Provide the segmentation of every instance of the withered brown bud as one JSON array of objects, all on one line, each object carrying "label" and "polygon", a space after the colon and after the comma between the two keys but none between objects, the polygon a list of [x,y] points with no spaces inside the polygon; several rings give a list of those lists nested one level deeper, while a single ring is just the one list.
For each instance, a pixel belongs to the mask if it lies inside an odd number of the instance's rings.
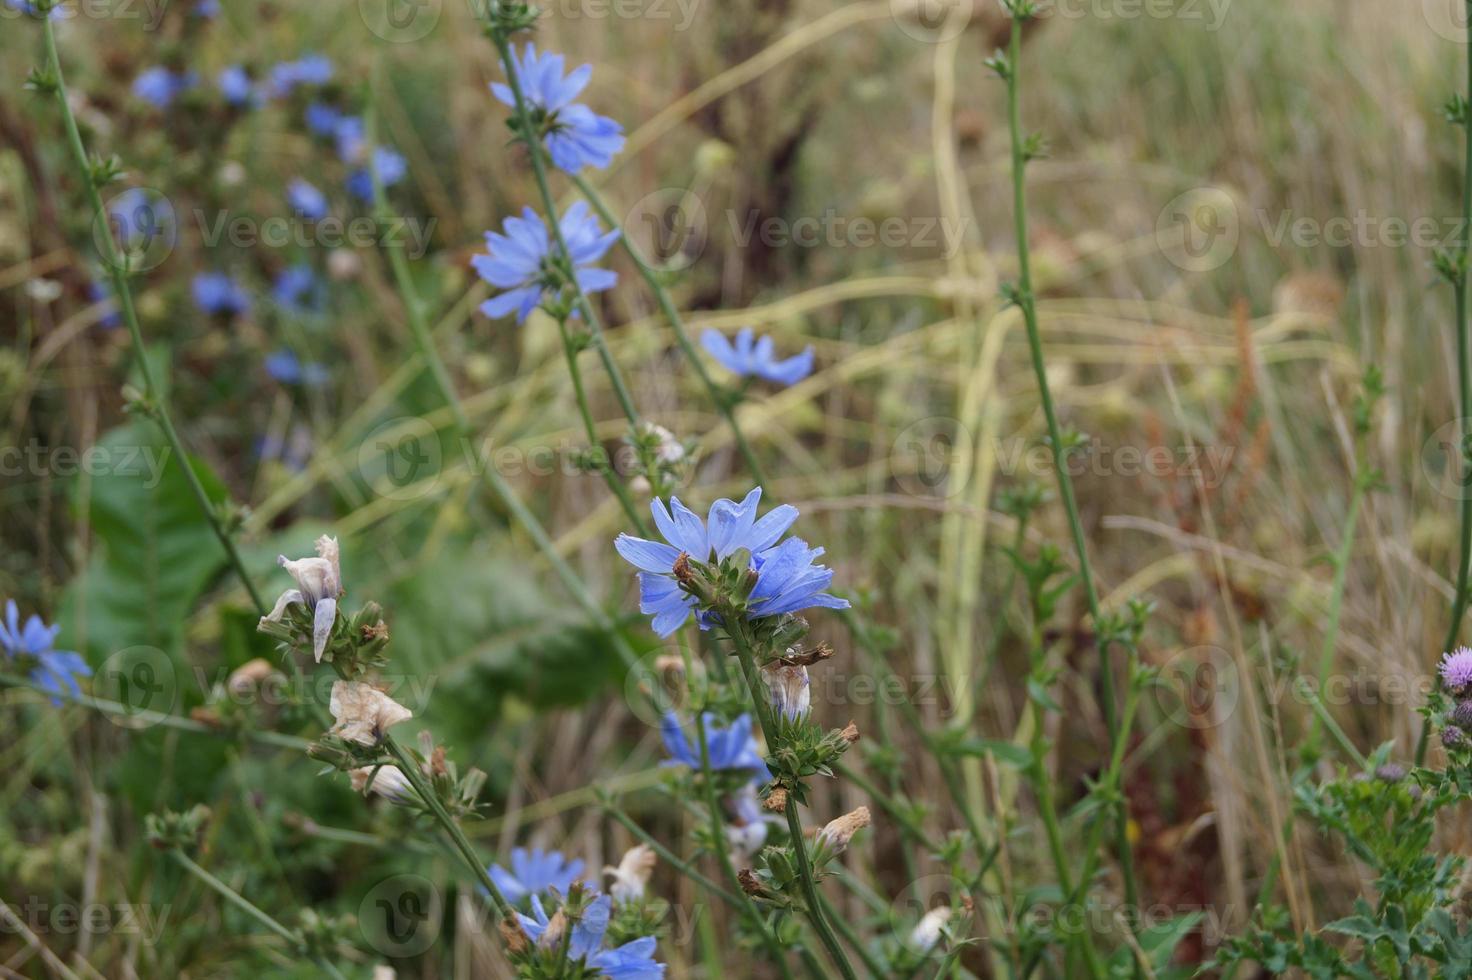
[{"label": "withered brown bud", "polygon": [[195,721],[214,727],[219,727],[220,723],[220,719],[217,713],[213,709],[202,706],[194,707],[190,712],[190,718]]},{"label": "withered brown bud", "polygon": [[743,891],[749,895],[759,895],[763,890],[762,886],[759,880],[751,869],[743,869],[738,874],[738,881]]},{"label": "withered brown bud", "polygon": [[851,721],[840,733],[840,737],[850,745],[855,744],[860,738],[860,733],[855,723]]},{"label": "withered brown bud", "polygon": [[672,572],[677,581],[686,585],[690,584],[694,578],[694,572],[691,566],[689,553],[681,552],[673,565]]},{"label": "withered brown bud", "polygon": [[446,775],[448,771],[446,763],[446,753],[443,746],[436,746],[431,754],[429,761],[429,766],[431,774],[437,776]]},{"label": "withered brown bud", "polygon": [[499,922],[499,932],[508,951],[515,956],[523,952],[529,947],[529,939],[519,921],[513,916],[509,916]]},{"label": "withered brown bud", "polygon": [[772,788],[763,803],[765,809],[775,813],[785,812],[787,800],[787,791],[782,786],[777,786]]},{"label": "withered brown bud", "polygon": [[363,628],[362,632],[364,642],[371,642],[375,640],[382,640],[387,641],[389,637],[389,630],[386,623],[381,620],[374,624]]}]

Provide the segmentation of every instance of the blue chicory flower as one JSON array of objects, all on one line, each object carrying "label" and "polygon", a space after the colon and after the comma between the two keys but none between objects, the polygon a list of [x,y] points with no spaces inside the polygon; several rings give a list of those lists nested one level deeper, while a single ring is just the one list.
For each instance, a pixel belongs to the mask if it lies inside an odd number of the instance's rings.
[{"label": "blue chicory flower", "polygon": [[581,878],[585,869],[585,863],[578,859],[570,860],[559,851],[544,852],[541,848],[514,848],[510,855],[510,871],[498,865],[489,866],[488,873],[507,901],[516,904],[526,897],[543,894],[552,889],[565,894],[573,883]]},{"label": "blue chicory flower", "polygon": [[809,347],[799,354],[780,361],[774,355],[774,343],[770,336],[755,337],[751,328],[742,328],[738,333],[734,344],[718,331],[711,329],[704,331],[701,338],[702,344],[723,367],[741,377],[759,377],[778,384],[791,385],[803,379],[812,371],[814,356],[813,348]]},{"label": "blue chicory flower", "polygon": [[[379,145],[374,151],[373,164],[377,171],[379,181],[385,189],[402,181],[408,171],[405,159],[391,148]],[[346,182],[347,191],[363,202],[371,202],[373,198],[373,180],[371,171],[365,166],[350,174]]]},{"label": "blue chicory flower", "polygon": [[[567,956],[570,962],[582,961],[585,967],[596,972],[596,976],[613,980],[657,980],[665,976],[665,966],[654,960],[656,941],[653,937],[642,937],[611,949],[602,946],[612,917],[612,899],[606,895],[598,895],[585,907],[568,940]],[[532,941],[540,944],[549,929],[550,920],[539,899],[534,896],[531,902],[532,916],[517,913],[521,925]]]},{"label": "blue chicory flower", "polygon": [[322,364],[314,362],[303,364],[293,352],[285,349],[279,349],[266,356],[264,365],[268,374],[275,380],[283,384],[291,385],[300,384],[312,387],[320,386],[328,380],[328,371]]},{"label": "blue chicory flower", "polygon": [[298,215],[310,221],[317,221],[326,217],[329,212],[329,204],[325,194],[308,181],[300,178],[294,178],[288,182],[286,193],[287,202]]},{"label": "blue chicory flower", "polygon": [[272,289],[272,297],[277,304],[290,313],[303,314],[320,311],[325,304],[324,285],[310,266],[303,264],[295,264],[284,269],[275,277]]},{"label": "blue chicory flower", "polygon": [[219,16],[221,9],[219,0],[198,0],[191,12],[194,16],[206,19],[213,19]]},{"label": "blue chicory flower", "polygon": [[97,322],[98,327],[108,330],[117,328],[122,322],[120,314],[117,310],[114,293],[111,285],[102,279],[94,277],[88,282],[88,295],[92,302],[100,304],[106,303],[111,305],[111,309],[100,317]]},{"label": "blue chicory flower", "polygon": [[151,248],[161,237],[165,246],[172,248],[177,240],[177,226],[176,213],[170,200],[157,192],[135,187],[120,192],[107,203],[107,210],[110,227],[122,248],[129,251],[145,251]]},{"label": "blue chicory flower", "polygon": [[322,55],[310,54],[296,60],[280,63],[272,67],[268,77],[268,91],[275,97],[283,97],[289,95],[296,87],[305,85],[320,86],[332,80],[334,70],[330,59]]},{"label": "blue chicory flower", "polygon": [[[475,255],[471,261],[477,273],[490,284],[505,291],[481,304],[480,311],[491,318],[503,317],[515,311],[519,325],[541,303],[549,289],[560,288],[561,276],[549,264],[554,248],[542,217],[525,207],[521,216],[507,218],[503,224],[504,234],[486,231],[487,255]],[[597,218],[591,213],[585,201],[577,201],[561,218],[559,227],[570,254],[578,285],[585,294],[612,288],[617,282],[617,273],[592,266],[620,236],[617,229],[604,234]]]},{"label": "blue chicory flower", "polygon": [[221,71],[217,78],[217,84],[227,104],[241,108],[251,108],[260,104],[261,96],[247,71],[241,65],[230,65]]},{"label": "blue chicory flower", "polygon": [[308,105],[304,112],[304,121],[309,131],[318,136],[328,137],[334,135],[340,122],[343,118],[338,109],[325,103],[313,102]]},{"label": "blue chicory flower", "polygon": [[193,72],[178,72],[163,66],[154,66],[144,71],[135,78],[132,90],[135,96],[159,109],[168,109],[179,96],[198,84],[198,75]]},{"label": "blue chicory flower", "polygon": [[[849,602],[822,592],[832,582],[833,570],[814,562],[824,551],[794,537],[777,544],[799,515],[792,505],[781,505],[758,520],[756,514],[762,491],[757,486],[739,504],[724,498],[712,504],[705,522],[673,496],[668,507],[657,498],[650,503],[654,522],[666,542],[657,542],[621,533],[614,543],[618,554],[639,569],[640,611],[653,617],[652,627],[659,636],[669,636],[684,624],[697,605],[695,598],[679,587],[672,570],[681,553],[698,562],[722,561],[744,548],[751,556],[749,565],[758,579],[748,598],[750,618],[774,616],[810,608],[848,608]],[[709,629],[712,620],[703,613],[696,618],[702,629]]]},{"label": "blue chicory flower", "polygon": [[[534,120],[539,126],[554,165],[565,172],[575,174],[588,164],[602,170],[625,145],[622,126],[613,119],[596,114],[585,105],[571,101],[587,86],[593,67],[585,64],[564,77],[564,56],[550,52],[538,54],[534,44],[528,43],[520,59],[512,50],[511,56],[524,98],[534,111]],[[491,87],[496,98],[508,107],[516,108],[515,94],[508,84],[494,83]]]},{"label": "blue chicory flower", "polygon": [[[29,0],[5,0],[5,5],[26,15],[39,18],[41,14],[40,9]],[[49,19],[55,21],[61,20],[65,14],[64,8],[60,5],[51,9]]]},{"label": "blue chicory flower", "polygon": [[250,308],[250,299],[244,288],[226,273],[201,273],[193,278],[191,289],[194,303],[200,311],[210,315],[235,316],[247,312]]},{"label": "blue chicory flower", "polygon": [[80,676],[91,676],[92,671],[79,653],[54,649],[54,642],[60,626],[46,624],[39,615],[32,614],[22,625],[16,601],[7,601],[5,621],[0,624],[0,649],[4,650],[8,659],[32,660],[30,678],[51,696],[52,705],[59,705],[64,690],[74,696],[81,696],[81,690],[76,678]]},{"label": "blue chicory flower", "polygon": [[[771,774],[759,750],[752,732],[752,717],[744,713],[726,727],[720,727],[714,714],[707,712],[700,715],[699,722],[705,734],[707,754],[712,771],[748,771],[764,779],[771,779]],[[662,719],[660,735],[671,758],[662,765],[685,765],[697,770],[703,768],[698,739],[693,743],[685,735],[678,714],[668,710]]]}]

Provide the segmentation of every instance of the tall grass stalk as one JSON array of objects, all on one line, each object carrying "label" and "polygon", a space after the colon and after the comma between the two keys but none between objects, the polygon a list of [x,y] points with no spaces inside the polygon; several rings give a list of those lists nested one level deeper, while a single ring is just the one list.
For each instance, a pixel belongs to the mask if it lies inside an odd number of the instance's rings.
[{"label": "tall grass stalk", "polygon": [[[1453,279],[1458,386],[1459,472],[1463,478],[1458,484],[1461,495],[1458,559],[1452,608],[1443,650],[1450,652],[1456,648],[1469,598],[1469,564],[1472,560],[1472,488],[1466,481],[1466,470],[1472,463],[1472,380],[1469,371],[1469,356],[1472,352],[1472,341],[1469,337],[1469,269],[1469,237],[1472,233],[1472,117],[1472,36],[1464,43],[1466,75],[1460,123],[1463,131],[1463,173],[1460,226],[1462,239],[1457,253]],[[1423,765],[1427,750],[1430,718],[1423,720],[1415,757],[1416,765]],[[1466,0],[1466,10],[1472,16],[1472,0]]]},{"label": "tall grass stalk", "polygon": [[[658,273],[627,234],[622,232],[619,241],[625,252],[638,268],[674,333],[679,347],[701,382],[712,402],[727,422],[738,450],[756,484],[766,486],[763,470],[737,420],[729,396],[716,384],[696,349],[688,330],[668,290],[660,280]],[[572,175],[572,181],[600,217],[612,228],[622,228],[598,191],[581,175]]]},{"label": "tall grass stalk", "polygon": [[41,20],[48,64],[71,158],[86,192],[105,265],[131,340],[143,385],[147,412],[161,428],[198,505],[226,554],[234,572],[249,594],[259,612],[263,615],[269,610],[246,570],[232,537],[195,471],[171,415],[167,395],[157,382],[149,362],[130,286],[127,262],[117,247],[100,193],[98,180],[90,163],[69,101],[63,68],[55,38],[54,22],[48,12]]},{"label": "tall grass stalk", "polygon": [[[1068,450],[1049,387],[1032,283],[1024,176],[1029,156],[1020,125],[1020,65],[1022,24],[1036,12],[1031,0],[1007,0],[1012,22],[1005,76],[1007,99],[1018,269],[1016,300],[1022,312],[1042,407],[1044,412],[1059,490],[1067,515],[1089,612],[1097,632],[1105,622],[1089,557],[1086,540],[1067,463]],[[1108,734],[1116,754],[1128,738],[1128,728],[1120,723],[1109,651],[1111,643],[1102,635],[1099,642],[1101,695]],[[1128,906],[1138,908],[1138,894],[1127,827],[1127,801],[1121,798],[1113,818],[1115,845]],[[1080,888],[1087,888],[1087,876],[1079,881]]]}]

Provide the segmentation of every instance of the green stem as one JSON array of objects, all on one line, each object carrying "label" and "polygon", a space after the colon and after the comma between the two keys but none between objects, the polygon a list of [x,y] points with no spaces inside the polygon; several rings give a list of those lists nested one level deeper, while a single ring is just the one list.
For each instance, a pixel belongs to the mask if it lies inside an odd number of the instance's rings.
[{"label": "green stem", "polygon": [[256,906],[218,878],[177,849],[171,849],[170,853],[178,864],[227,901],[306,955],[327,974],[335,980],[344,980],[343,975],[332,962],[308,950],[302,936],[284,925]]},{"label": "green stem", "polygon": [[[571,266],[571,254],[560,226],[560,217],[548,178],[544,148],[538,136],[518,75],[509,40],[499,31],[492,31],[492,40],[497,49],[515,104],[516,125],[526,146],[545,211],[544,220],[562,258]],[[568,279],[621,408],[632,426],[638,430],[640,419],[622,375],[607,346],[601,325],[593,306],[577,281],[573,270],[568,268]]]},{"label": "green stem", "polygon": [[820,894],[819,899],[828,921],[832,922],[844,940],[863,962],[870,975],[877,980],[883,980],[889,972],[868,949],[856,932],[848,925],[845,919],[827,898]]},{"label": "green stem", "polygon": [[702,790],[709,815],[712,844],[728,882],[744,900],[740,911],[757,930],[764,945],[784,976],[790,980],[791,976],[782,947],[767,925],[751,897],[741,889],[739,878],[729,852],[718,800],[715,793],[709,754],[708,740],[700,712],[696,712],[696,726],[701,762]]},{"label": "green stem", "polygon": [[189,718],[156,711],[134,708],[126,704],[84,695],[51,691],[28,679],[0,673],[0,687],[27,689],[112,716],[126,719],[140,729],[160,725],[182,731],[230,739],[241,737],[265,745],[297,751],[305,751],[315,745],[313,741],[271,731],[246,728],[226,728],[214,726]]},{"label": "green stem", "polygon": [[[1011,31],[1007,82],[1015,224],[1019,273],[1018,296],[1026,328],[1032,364],[1046,421],[1060,495],[1065,507],[1089,610],[1096,631],[1104,621],[1073,486],[1067,467],[1067,453],[1048,381],[1031,275],[1025,188],[1026,161],[1020,118],[1020,67],[1022,18],[1014,13]],[[1120,727],[1109,653],[1110,642],[1099,642],[1101,690],[1106,726],[1111,742],[1118,747],[1128,736],[1128,729]],[[1138,908],[1138,894],[1127,828],[1128,811],[1123,801],[1114,817],[1116,847],[1128,906]],[[1130,916],[1132,926],[1139,917]]]},{"label": "green stem", "polygon": [[824,913],[821,899],[817,890],[794,794],[790,793],[786,797],[785,813],[797,868],[799,883],[805,899],[807,916],[833,961],[837,965],[845,980],[858,980]]},{"label": "green stem", "polygon": [[196,472],[171,416],[167,397],[157,383],[149,363],[124,261],[113,239],[107,214],[91,169],[76,121],[68,100],[63,70],[56,43],[53,21],[47,16],[42,21],[46,52],[56,85],[56,92],[71,156],[87,194],[103,256],[136,356],[150,415],[160,427],[185,476],[197,504],[209,523],[237,576],[246,589],[260,614],[264,615],[269,609],[246,570],[234,542]]},{"label": "green stem", "polygon": [[[738,449],[757,485],[765,485],[766,481],[762,468],[738,423],[730,399],[715,382],[697,351],[682,317],[657,272],[643,255],[627,233],[622,233],[618,241],[636,266],[654,295],[661,310],[674,332],[680,349],[694,370],[716,408],[726,420]],[[571,179],[588,202],[611,228],[622,227],[597,190],[580,175],[573,175]]]},{"label": "green stem", "polygon": [[[577,353],[565,319],[559,319],[558,323],[570,376],[574,387],[575,397],[591,450],[600,452],[601,443],[598,437],[577,359]],[[636,508],[627,487],[611,465],[599,458],[595,464],[610,489],[618,499],[626,515],[641,536],[648,536],[648,530]]]},{"label": "green stem", "polygon": [[634,820],[612,803],[607,803],[604,810],[634,836],[647,845],[665,862],[689,879],[739,912],[743,906],[742,900],[702,873],[670,850],[662,843],[640,827]]},{"label": "green stem", "polygon": [[491,877],[487,867],[480,859],[457,821],[449,814],[426,779],[419,765],[402,746],[389,735],[384,735],[383,745],[395,759],[400,770],[410,782],[417,794],[450,839],[456,850],[473,872],[479,885],[487,891],[501,917],[510,917],[514,910]]},{"label": "green stem", "polygon": [[[788,791],[785,810],[801,887],[807,907],[806,913],[819,938],[846,980],[858,980],[822,911],[812,869],[796,807],[795,792]],[[772,711],[764,684],[760,676],[750,641],[745,632],[745,624],[733,615],[725,620],[733,624],[729,631],[768,749],[775,747]]]}]

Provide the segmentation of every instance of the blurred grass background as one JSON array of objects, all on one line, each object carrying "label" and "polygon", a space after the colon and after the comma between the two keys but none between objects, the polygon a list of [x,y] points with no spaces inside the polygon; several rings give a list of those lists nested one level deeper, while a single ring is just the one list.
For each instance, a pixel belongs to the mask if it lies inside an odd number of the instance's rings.
[{"label": "blurred grass background", "polygon": [[[1306,711],[1283,687],[1323,638],[1331,569],[1350,490],[1349,406],[1366,365],[1379,365],[1389,386],[1373,449],[1388,486],[1370,499],[1353,558],[1335,667],[1352,693],[1330,709],[1358,744],[1414,744],[1417,702],[1444,628],[1456,523],[1434,434],[1455,416],[1450,291],[1434,286],[1430,248],[1386,243],[1387,222],[1432,219],[1448,241],[1461,176],[1457,140],[1439,110],[1460,72],[1450,0],[1395,5],[1229,0],[1216,28],[1209,4],[1177,3],[1171,16],[1104,17],[1132,6],[1095,0],[1084,17],[1046,16],[1025,41],[1024,115],[1051,150],[1028,174],[1044,333],[1063,415],[1116,455],[1081,477],[1080,497],[1108,603],[1147,591],[1160,603],[1144,655],[1191,681],[1205,662],[1231,676],[1205,719],[1168,700],[1146,704],[1129,764],[1133,831],[1146,895],[1176,910],[1206,909],[1217,933],[1243,924],[1270,860]],[[935,677],[945,695],[915,697],[928,724],[1024,739],[1019,649],[998,492],[1050,474],[1014,462],[1043,430],[1019,319],[997,296],[1014,269],[1003,91],[983,65],[1006,27],[994,4],[979,0],[940,28],[879,2],[700,0],[689,16],[592,17],[569,3],[545,19],[537,41],[596,67],[589,102],[625,124],[631,146],[597,181],[638,237],[670,201],[697,201],[704,219],[672,258],[671,284],[693,327],[751,325],[818,352],[818,370],[796,387],[743,404],[739,417],[773,476],[768,498],[793,502],[869,619],[893,630],[892,664],[913,692]],[[168,375],[187,442],[245,514],[242,539],[261,582],[324,528],[342,535],[350,600],[378,599],[389,612],[396,670],[430,685],[414,713],[461,762],[490,772],[488,818],[474,829],[487,858],[527,841],[566,848],[601,868],[630,842],[590,801],[590,782],[628,786],[627,809],[666,842],[686,840],[651,785],[659,741],[606,642],[580,622],[529,543],[483,495],[415,358],[385,264],[372,248],[343,250],[323,317],[209,322],[188,301],[194,272],[227,268],[262,292],[290,261],[329,262],[324,251],[205,245],[191,219],[172,255],[137,281],[144,329]],[[127,94],[134,75],[155,62],[188,64],[209,83],[222,67],[328,53],[344,97],[360,97],[374,58],[384,58],[383,126],[411,167],[395,206],[434,230],[415,272],[479,434],[493,446],[566,455],[582,437],[552,324],[486,322],[468,260],[486,230],[536,195],[487,87],[497,66],[463,5],[446,3],[427,38],[397,45],[373,37],[353,4],[224,4],[219,20],[202,28],[171,4],[156,31],[116,17],[66,23],[61,48],[90,146],[123,156],[131,184],[158,188],[181,214],[280,215],[289,177],[340,184],[336,166],[280,105],[229,122],[208,98],[161,116]],[[143,815],[205,802],[215,811],[205,848],[220,875],[265,907],[355,914],[375,886],[400,871],[425,875],[445,890],[445,930],[427,952],[393,960],[403,976],[500,976],[494,938],[443,856],[410,850],[400,813],[363,803],[299,755],[154,728],[137,732],[12,689],[0,718],[0,898],[170,909],[161,937],[41,932],[57,956],[105,977],[311,975],[142,845]],[[62,640],[98,666],[139,645],[166,652],[179,714],[199,710],[228,671],[270,651],[175,473],[152,490],[118,474],[64,476],[53,466],[0,478],[0,594],[66,624]],[[91,227],[51,109],[20,90],[38,51],[34,25],[11,17],[0,31],[0,420],[6,446],[154,445],[148,425],[122,413],[130,345],[87,294]],[[751,482],[632,268],[618,258],[623,284],[602,300],[612,346],[647,417],[702,444],[688,498],[703,505]],[[622,516],[599,479],[560,466],[510,475],[611,609],[633,610],[629,580],[608,549]],[[1101,764],[1096,659],[1078,609],[1068,610],[1057,767],[1066,806]],[[1306,832],[1283,844],[1282,892],[1304,924],[1341,914],[1361,878],[1354,862]],[[989,824],[1010,826],[1001,890],[1047,876],[1031,802],[1004,773],[978,765],[969,788]],[[850,858],[865,887],[841,898],[854,922],[886,923],[915,887],[882,826]],[[835,619],[815,631],[841,652],[815,686],[819,720],[876,731],[876,708],[855,691],[865,662]],[[441,429],[441,463],[414,492],[387,492],[374,441],[407,419]],[[905,244],[742,242],[749,221],[901,219]],[[1204,199],[1239,237],[1225,263],[1185,270],[1161,216]],[[660,943],[674,976],[748,975],[747,960],[688,923],[680,940]],[[960,822],[912,736],[891,725],[906,792],[933,805],[927,824],[942,832]],[[1120,447],[1213,452],[1228,463],[1213,486],[1184,473],[1124,473]],[[308,392],[272,382],[261,359],[283,342],[330,367],[331,384]],[[1341,245],[1275,239],[1284,219],[1323,223],[1361,214],[1370,225]],[[0,930],[0,961],[24,977],[49,975],[20,936]],[[600,374],[587,373],[609,448],[624,428]],[[1047,507],[1027,545],[1067,540],[1061,510]],[[851,784],[837,782],[821,813],[867,802]],[[664,869],[655,889],[686,908],[697,898]],[[260,455],[270,440],[296,445],[299,468]],[[1466,827],[1446,826],[1446,847],[1466,851]],[[289,710],[260,721],[308,731]],[[940,226],[964,229],[958,249],[944,248]],[[1209,954],[1211,927],[1186,952]],[[365,936],[361,963],[383,958]]]}]

